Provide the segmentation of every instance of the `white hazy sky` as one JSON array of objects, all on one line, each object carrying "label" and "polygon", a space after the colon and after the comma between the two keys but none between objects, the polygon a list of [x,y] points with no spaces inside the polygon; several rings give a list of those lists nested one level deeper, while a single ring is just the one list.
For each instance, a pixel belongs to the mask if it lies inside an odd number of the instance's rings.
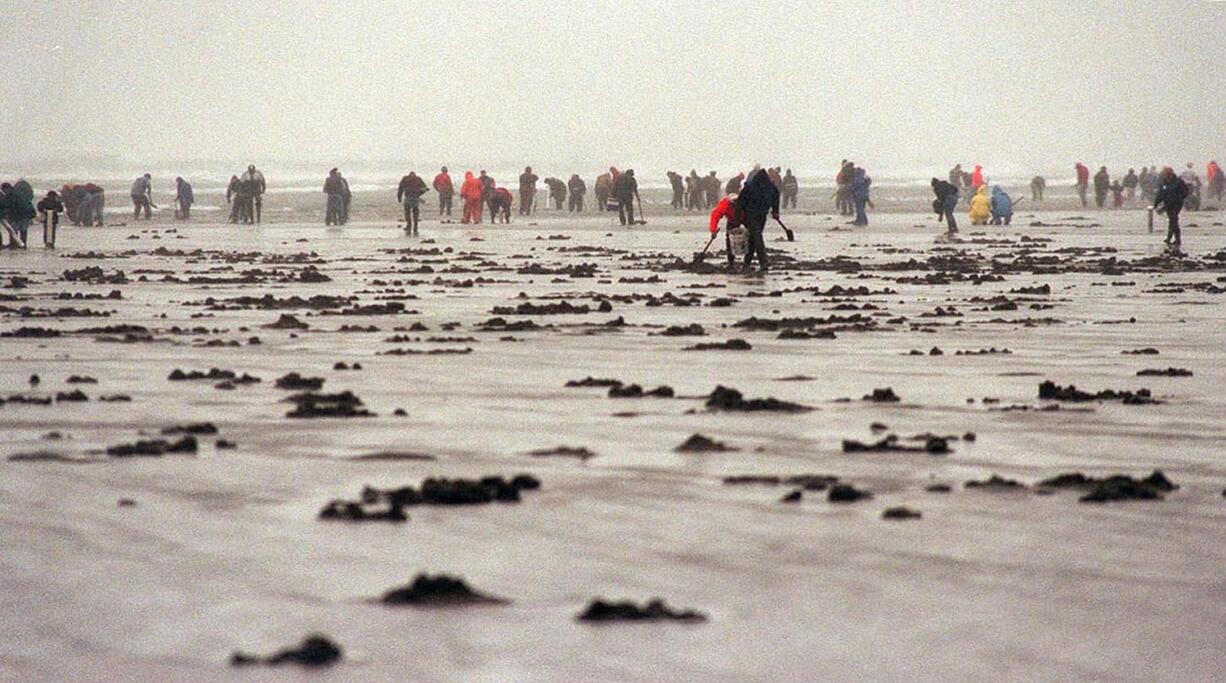
[{"label": "white hazy sky", "polygon": [[389,159],[414,165],[500,163],[591,168],[614,163],[682,168],[762,161],[820,170],[847,156],[874,168],[918,171],[977,161],[997,170],[1066,167],[1076,159],[1113,165],[1226,157],[1226,4],[1183,1],[802,2],[472,1],[222,2],[218,0],[4,0],[4,76],[0,78],[0,155],[15,160],[97,153],[137,161],[198,159],[312,161]]}]

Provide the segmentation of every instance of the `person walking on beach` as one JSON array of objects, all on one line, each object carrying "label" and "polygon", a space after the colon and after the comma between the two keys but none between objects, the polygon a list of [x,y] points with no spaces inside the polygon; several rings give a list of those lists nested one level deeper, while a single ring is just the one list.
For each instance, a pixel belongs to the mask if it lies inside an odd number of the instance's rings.
[{"label": "person walking on beach", "polygon": [[423,196],[428,190],[424,181],[415,172],[411,172],[401,179],[397,189],[397,201],[403,204],[406,234],[417,236],[420,217],[420,204]]},{"label": "person walking on beach", "polygon": [[439,217],[445,215],[450,219],[452,207],[454,191],[454,187],[447,167],[443,166],[440,171],[433,180],[432,186],[439,197]]},{"label": "person walking on beach", "polygon": [[134,220],[140,220],[140,216],[143,208],[145,220],[151,220],[151,208],[152,204],[151,197],[152,190],[151,183],[151,174],[146,173],[142,176],[137,178],[133,183],[130,190],[130,196],[134,206]]},{"label": "person walking on beach", "polygon": [[635,225],[634,206],[634,200],[638,199],[641,204],[638,188],[633,169],[629,169],[619,175],[614,186],[614,196],[618,203],[618,214],[621,225]]},{"label": "person walking on beach", "polygon": [[342,225],[346,225],[349,221],[352,199],[352,193],[347,180],[339,171],[337,175],[340,180],[342,191],[342,199],[340,219]]},{"label": "person walking on beach", "polygon": [[845,159],[841,163],[840,170],[836,175],[836,208],[840,215],[846,216],[852,214],[851,193],[851,184],[854,171],[854,164]]},{"label": "person walking on beach", "polygon": [[1210,161],[1207,167],[1207,175],[1208,195],[1209,199],[1214,200],[1221,201],[1226,190],[1226,177],[1216,161]]},{"label": "person walking on beach", "polygon": [[534,197],[536,193],[536,184],[540,177],[534,173],[531,166],[527,166],[525,170],[519,177],[519,188],[520,202],[519,213],[526,216],[531,214],[534,207]]},{"label": "person walking on beach", "polygon": [[570,191],[570,199],[567,207],[571,213],[583,213],[583,196],[587,194],[587,183],[583,182],[583,178],[580,178],[578,173],[572,173],[569,180],[566,183],[566,189]]},{"label": "person walking on beach", "polygon": [[1125,191],[1125,197],[1130,204],[1135,200],[1136,191],[1140,183],[1139,177],[1133,168],[1129,168],[1127,173],[1123,179],[1122,186]]},{"label": "person walking on beach", "polygon": [[177,217],[182,220],[190,220],[190,208],[194,202],[194,196],[192,186],[181,177],[176,177],[175,181],[176,185],[176,196],[175,201],[179,208]]},{"label": "person walking on beach", "polygon": [[326,196],[325,224],[329,226],[341,225],[344,199],[345,186],[337,168],[331,168],[323,186],[323,191]]},{"label": "person walking on beach", "polygon": [[947,234],[952,235],[958,232],[957,221],[954,213],[958,205],[959,190],[957,186],[951,182],[938,179],[934,177],[931,181],[931,186],[935,195],[933,207],[939,219],[944,218],[947,223]]},{"label": "person walking on beach", "polygon": [[670,204],[671,208],[676,209],[681,209],[684,205],[684,182],[683,178],[680,174],[670,170],[666,174],[672,190],[672,198]]},{"label": "person walking on beach", "polygon": [[712,170],[705,180],[705,201],[704,208],[711,208],[717,203],[721,195],[721,183],[716,174],[716,171]]},{"label": "person walking on beach", "polygon": [[1083,208],[1088,207],[1087,194],[1089,183],[1090,172],[1088,167],[1080,162],[1075,163],[1076,180],[1075,187]]},{"label": "person walking on beach", "polygon": [[1109,192],[1111,183],[1109,174],[1106,167],[1102,166],[1099,171],[1095,174],[1094,179],[1095,202],[1098,209],[1103,209],[1105,205],[1108,192]]},{"label": "person walking on beach", "polygon": [[1155,210],[1159,213],[1165,212],[1168,217],[1168,232],[1164,243],[1178,248],[1181,244],[1181,234],[1179,216],[1189,191],[1187,184],[1175,174],[1174,168],[1165,167],[1161,175],[1161,182],[1158,188],[1155,199]]},{"label": "person walking on beach", "polygon": [[463,206],[462,224],[480,224],[482,220],[483,187],[480,180],[473,175],[471,171],[466,171],[464,180],[461,186],[460,193]]},{"label": "person walking on beach", "polygon": [[248,223],[260,223],[262,218],[262,197],[266,190],[266,182],[263,174],[252,163],[240,178],[240,182],[245,203],[243,209]]},{"label": "person walking on beach", "polygon": [[1147,170],[1144,166],[1140,178],[1140,187],[1142,199],[1146,204],[1152,206],[1156,195],[1157,189],[1161,182],[1161,180],[1155,166],[1150,166]]},{"label": "person walking on beach", "polygon": [[692,169],[686,179],[687,185],[687,209],[692,210],[698,210],[702,207],[704,191],[703,179],[697,174],[696,169]]},{"label": "person walking on beach", "polygon": [[872,181],[863,168],[857,167],[853,169],[850,190],[855,213],[855,217],[851,224],[857,226],[868,226],[868,220],[865,208],[870,200],[869,194]]},{"label": "person walking on beach", "polygon": [[240,219],[241,205],[238,197],[240,190],[240,178],[236,175],[232,175],[226,189],[226,201],[230,208],[228,216],[228,222],[235,225]]},{"label": "person walking on beach", "polygon": [[497,186],[495,180],[483,169],[479,171],[478,177],[482,190],[482,197],[487,202]]},{"label": "person walking on beach", "polygon": [[738,205],[744,213],[744,224],[748,231],[748,249],[744,264],[747,269],[751,267],[755,254],[758,259],[760,272],[765,273],[768,269],[768,260],[764,238],[765,226],[768,214],[778,221],[780,206],[780,192],[771,181],[767,173],[761,171],[750,174],[738,198]]},{"label": "person walking on beach", "polygon": [[1031,195],[1032,201],[1039,202],[1043,200],[1046,182],[1044,177],[1036,175],[1030,182]]},{"label": "person walking on beach", "polygon": [[789,208],[796,209],[799,187],[797,178],[789,167],[786,171],[782,179],[782,188],[781,195],[783,208]]}]

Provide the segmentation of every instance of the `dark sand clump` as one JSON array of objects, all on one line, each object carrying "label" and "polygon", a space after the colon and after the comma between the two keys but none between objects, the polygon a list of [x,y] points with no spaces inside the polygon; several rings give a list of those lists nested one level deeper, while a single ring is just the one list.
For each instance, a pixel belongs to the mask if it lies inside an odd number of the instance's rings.
[{"label": "dark sand clump", "polygon": [[688,623],[704,622],[708,619],[705,614],[691,609],[677,610],[670,607],[661,599],[652,599],[645,606],[640,606],[630,601],[608,601],[598,598],[591,601],[582,613],[575,617],[579,621],[596,623],[676,621]]},{"label": "dark sand clump", "polygon": [[753,412],[763,411],[796,413],[812,411],[810,407],[774,398],[745,399],[742,392],[719,384],[708,397],[705,406],[712,411],[730,411]]},{"label": "dark sand clump", "polygon": [[507,600],[478,592],[472,589],[462,578],[441,574],[431,576],[423,573],[418,575],[410,584],[389,590],[379,600],[382,604],[392,606],[438,607],[476,605],[507,604]]},{"label": "dark sand clump", "polygon": [[278,666],[284,664],[295,664],[308,667],[317,667],[328,666],[340,661],[343,654],[341,648],[326,636],[314,634],[304,639],[297,647],[286,648],[266,657],[237,651],[230,657],[231,666],[258,665]]}]

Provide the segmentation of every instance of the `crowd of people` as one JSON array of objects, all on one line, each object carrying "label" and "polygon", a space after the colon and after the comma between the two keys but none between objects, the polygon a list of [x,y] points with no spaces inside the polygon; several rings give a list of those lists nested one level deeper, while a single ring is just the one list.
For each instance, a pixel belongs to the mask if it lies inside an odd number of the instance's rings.
[{"label": "crowd of people", "polygon": [[[481,224],[487,209],[491,222],[500,218],[508,224],[514,197],[506,188],[499,187],[495,179],[483,169],[476,175],[467,170],[459,189],[462,208],[461,224]],[[537,210],[536,195],[538,182],[543,182],[548,189],[548,199],[555,210],[576,213],[584,213],[587,184],[575,173],[566,182],[556,177],[547,177],[542,181],[529,166],[518,178],[519,210],[520,216],[530,216]],[[635,225],[634,200],[642,206],[633,169],[622,172],[612,166],[609,171],[597,177],[595,184],[598,210],[617,211],[622,225]],[[402,178],[397,190],[397,202],[404,205],[406,230],[416,232],[420,219],[422,196],[429,190],[414,171]],[[439,196],[438,215],[450,219],[456,190],[448,168],[443,166],[430,185]]]},{"label": "crowd of people", "polygon": [[[1168,217],[1167,244],[1181,244],[1179,217],[1184,209],[1199,210],[1203,200],[1220,202],[1226,193],[1226,175],[1216,161],[1208,162],[1203,181],[1191,162],[1179,173],[1170,167],[1142,166],[1115,177],[1102,165],[1095,174],[1082,162],[1074,164],[1073,190],[1084,208],[1092,199],[1099,209],[1146,206]],[[676,210],[711,211],[712,226],[718,217],[747,228],[745,247],[751,257],[758,253],[752,224],[742,216],[751,203],[754,216],[798,206],[799,181],[791,169],[755,166],[749,173],[740,172],[722,182],[715,170],[702,177],[692,168],[687,177],[671,169],[665,174],[671,193],[670,207]],[[52,246],[61,213],[75,226],[103,226],[106,191],[95,182],[70,183],[46,194],[35,207],[33,188],[24,180],[0,185],[0,214],[9,248],[24,246],[34,219],[44,223],[45,241]],[[431,189],[438,194],[438,215],[450,222],[456,192],[462,205],[461,224],[480,224],[488,211],[490,221],[510,222],[515,197],[509,189],[499,186],[486,171],[466,172],[458,191],[445,165],[429,184],[414,171],[401,178],[395,200],[403,206],[406,233],[417,235],[425,196]],[[932,178],[933,210],[951,234],[958,232],[957,207],[965,199],[971,225],[1010,225],[1017,202],[1000,184],[992,184],[981,165],[971,166],[969,172],[959,163],[949,170],[947,179]],[[529,165],[518,177],[519,216],[531,216],[539,210],[538,182],[547,187],[545,205],[558,212],[581,213],[588,209],[588,184],[576,173],[567,180],[552,176],[541,179]],[[621,225],[645,224],[636,172],[611,166],[594,179],[595,210],[616,213]],[[844,158],[835,177],[834,208],[854,226],[867,226],[873,181],[864,168]],[[225,191],[229,223],[258,224],[262,219],[262,199],[268,188],[264,174],[251,165],[240,175],[232,175]],[[324,181],[325,225],[338,226],[348,224],[353,195],[347,179],[334,167]],[[150,220],[155,209],[153,177],[147,172],[133,180],[130,190],[134,220]],[[196,198],[191,183],[182,177],[174,178],[175,218],[188,221]],[[1044,202],[1048,179],[1037,175],[1029,183],[1031,202]]]},{"label": "crowd of people", "polygon": [[[1138,200],[1156,213],[1165,214],[1169,223],[1165,243],[1177,249],[1182,243],[1179,219],[1183,209],[1200,210],[1203,196],[1220,203],[1226,191],[1226,175],[1215,160],[1207,163],[1204,183],[1190,161],[1179,174],[1171,167],[1142,166],[1139,174],[1132,167],[1121,177],[1113,178],[1105,165],[1092,175],[1088,166],[1081,162],[1074,163],[1074,189],[1083,208],[1088,208],[1091,187],[1095,206],[1100,209],[1119,209],[1135,206]],[[969,217],[973,225],[994,224],[1010,225],[1016,203],[1000,185],[990,185],[980,165],[968,174],[959,164],[950,170],[948,180],[933,178],[931,184],[934,195],[933,208],[938,217],[946,222],[949,235],[957,232],[956,208],[960,197],[965,196],[969,206]],[[1031,200],[1037,203],[1043,201],[1047,183],[1043,176],[1035,176],[1030,183]]]}]

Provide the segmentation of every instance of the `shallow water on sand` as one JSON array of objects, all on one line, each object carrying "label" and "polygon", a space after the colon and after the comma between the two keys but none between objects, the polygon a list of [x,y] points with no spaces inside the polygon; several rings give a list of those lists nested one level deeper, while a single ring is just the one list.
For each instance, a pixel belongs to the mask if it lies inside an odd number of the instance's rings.
[{"label": "shallow water on sand", "polygon": [[[602,217],[471,228],[427,222],[416,240],[387,225],[245,227],[171,224],[61,232],[57,250],[0,254],[0,282],[25,276],[27,287],[2,289],[0,331],[133,324],[148,327],[156,340],[114,344],[92,334],[0,339],[10,362],[0,366],[0,397],[84,390],[90,402],[0,406],[0,601],[0,679],[229,679],[232,650],[272,651],[319,630],[343,646],[347,659],[321,676],[338,680],[728,680],[1070,678],[1209,680],[1219,676],[1226,621],[1226,463],[1226,296],[1196,282],[1224,288],[1225,262],[1204,259],[1226,245],[1217,213],[1186,216],[1189,265],[1106,274],[1083,265],[1111,257],[1132,263],[1163,253],[1137,213],[1090,214],[1080,223],[1054,212],[1041,221],[1098,227],[1038,227],[964,229],[965,243],[940,243],[929,215],[886,215],[865,232],[836,231],[827,217],[792,217],[799,241],[768,246],[807,261],[845,254],[861,267],[799,271],[781,259],[768,277],[654,271],[639,254],[689,256],[706,242],[701,220],[664,217],[627,231]],[[406,524],[320,522],[314,515],[331,498],[356,498],[362,486],[415,484],[427,476],[476,476],[533,472],[544,486],[516,505],[410,508]],[[1030,484],[1065,471],[1143,476],[1156,467],[1182,487],[1159,502],[1077,503],[1077,494],[964,490],[963,482],[998,474]],[[366,601],[422,571],[454,573],[513,604],[475,609],[388,609]],[[206,297],[356,295],[367,306],[398,288],[413,296],[401,315],[322,315],[296,310],[208,310]],[[326,378],[325,392],[353,390],[378,418],[291,420],[274,380],[289,371]],[[655,596],[708,613],[707,623],[585,626],[572,617],[594,596],[643,600]],[[94,452],[177,424],[212,420],[238,449],[218,450],[206,436],[197,455],[118,459]],[[907,284],[894,279],[932,274],[926,258],[960,252],[1011,263],[1025,250],[1056,259],[1043,274],[1003,269],[1003,281]],[[873,499],[837,507],[815,492],[794,506],[777,502],[790,487],[724,486],[724,475],[828,473],[874,493]],[[743,319],[857,314],[878,320],[877,329],[839,331],[835,339],[792,340],[731,326]],[[611,298],[612,312],[519,316],[553,328],[518,332],[477,331],[495,306],[516,306],[521,291],[536,305],[555,295],[579,306]],[[1036,388],[1044,378],[1090,390],[1150,388],[1162,405],[1066,404],[1058,412],[996,408],[1040,405]],[[705,412],[701,398],[720,384],[817,408],[802,414]],[[924,433],[978,436],[951,442],[953,453],[841,453],[841,440]],[[226,263],[225,252],[312,253],[330,283],[276,282],[266,271],[303,269],[261,256]],[[676,389],[679,399],[609,399],[603,389],[563,387],[588,375]],[[263,382],[226,391],[205,382],[167,382],[172,369],[250,372]],[[90,266],[126,272],[128,284],[65,282],[62,272]],[[727,443],[735,453],[677,453],[674,448],[695,431]],[[109,318],[20,318],[22,307],[107,310]],[[596,264],[595,277],[516,273],[529,265]],[[695,306],[649,306],[618,295],[702,295]],[[526,451],[564,445],[591,449],[592,459],[530,457]],[[263,269],[253,284],[188,284],[189,275],[231,276]],[[356,456],[384,451],[430,454],[434,461],[357,461]],[[843,298],[783,289],[867,286],[872,294]],[[685,351],[684,346],[743,338],[753,351]],[[56,301],[57,292],[107,293],[118,288],[122,300]],[[881,511],[901,504],[923,512],[919,521],[883,521]],[[306,331],[261,328],[284,312],[310,325]],[[473,349],[465,355],[377,355],[395,349]],[[1136,377],[1141,368],[1187,367],[1193,377]],[[706,337],[661,336],[666,325],[702,324]],[[901,403],[869,403],[860,396],[891,386]],[[1016,311],[967,300],[1003,294],[1019,303]],[[35,451],[62,455],[74,462],[8,460]],[[1047,297],[1008,292],[1047,283]],[[1010,355],[955,356],[992,346]],[[89,375],[98,384],[66,385],[69,375]],[[379,327],[373,332],[337,332],[342,324]],[[332,370],[336,361],[361,362],[360,371]],[[203,347],[209,339],[238,340],[239,346]],[[947,495],[924,491],[932,482],[952,485]],[[99,402],[109,394],[129,394],[131,402]],[[1106,246],[1113,254],[1060,251]],[[1157,357],[1121,354],[1155,346]],[[660,283],[618,282],[657,274]],[[419,321],[429,332],[395,332]],[[951,306],[961,315],[924,316]],[[917,268],[885,268],[915,258]],[[600,327],[621,315],[626,327]]]}]

